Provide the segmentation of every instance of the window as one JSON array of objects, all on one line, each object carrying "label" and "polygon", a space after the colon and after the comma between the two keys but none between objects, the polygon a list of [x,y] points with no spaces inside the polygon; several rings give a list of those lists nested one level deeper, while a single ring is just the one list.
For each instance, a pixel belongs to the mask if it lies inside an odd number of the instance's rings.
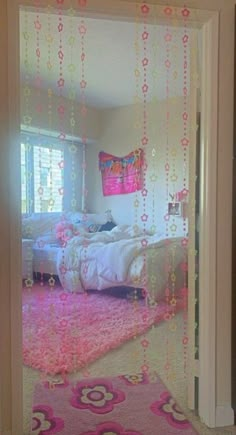
[{"label": "window", "polygon": [[51,143],[49,138],[42,139],[42,143],[36,143],[35,139],[27,137],[21,144],[21,176],[22,206],[22,213],[41,212],[61,212],[63,208],[64,180],[64,151],[59,143]]}]

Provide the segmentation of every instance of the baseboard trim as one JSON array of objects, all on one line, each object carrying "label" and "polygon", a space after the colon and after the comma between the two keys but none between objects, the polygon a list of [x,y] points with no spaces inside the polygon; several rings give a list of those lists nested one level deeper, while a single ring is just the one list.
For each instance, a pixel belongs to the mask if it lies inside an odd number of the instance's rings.
[{"label": "baseboard trim", "polygon": [[223,406],[217,406],[216,409],[216,427],[234,426],[234,411],[230,404],[227,405]]}]

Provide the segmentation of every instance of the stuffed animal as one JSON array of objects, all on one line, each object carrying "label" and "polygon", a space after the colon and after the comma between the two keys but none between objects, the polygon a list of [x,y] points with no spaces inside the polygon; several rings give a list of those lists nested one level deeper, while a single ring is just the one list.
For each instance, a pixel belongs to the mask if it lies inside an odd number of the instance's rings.
[{"label": "stuffed animal", "polygon": [[62,221],[61,221],[57,224],[55,229],[56,231],[56,238],[62,242],[63,243],[65,243],[73,237],[74,233],[74,231],[73,224],[70,223],[64,220]]}]

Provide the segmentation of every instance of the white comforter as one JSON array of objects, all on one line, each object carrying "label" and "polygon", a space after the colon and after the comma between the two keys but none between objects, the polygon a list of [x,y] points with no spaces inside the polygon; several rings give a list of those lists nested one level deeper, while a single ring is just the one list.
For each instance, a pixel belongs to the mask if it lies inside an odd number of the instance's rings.
[{"label": "white comforter", "polygon": [[[166,243],[162,235],[158,234],[154,235],[134,234],[129,227],[122,229],[116,227],[112,231],[89,234],[81,236],[77,236],[70,240],[66,247],[59,252],[57,265],[58,273],[61,282],[64,288],[69,291],[82,291],[85,289],[94,289],[101,290],[106,288],[120,286],[124,285],[136,287],[143,287],[145,284],[144,269],[148,270],[149,254],[159,250],[163,248],[165,249]],[[156,265],[153,269],[157,270]]]}]

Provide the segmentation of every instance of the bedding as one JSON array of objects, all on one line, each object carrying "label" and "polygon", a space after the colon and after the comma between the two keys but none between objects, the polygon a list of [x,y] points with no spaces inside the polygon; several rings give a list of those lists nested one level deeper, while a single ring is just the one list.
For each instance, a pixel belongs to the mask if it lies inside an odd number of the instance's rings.
[{"label": "bedding", "polygon": [[45,237],[53,239],[54,244],[57,240],[56,230],[58,223],[66,223],[73,226],[75,231],[83,232],[88,232],[89,225],[93,224],[101,226],[108,222],[113,222],[113,218],[109,209],[104,213],[95,213],[73,212],[67,212],[61,213],[57,212],[33,213],[29,215],[22,215],[22,238],[27,239],[32,239],[36,241]]},{"label": "bedding", "polygon": [[112,287],[126,286],[140,288],[147,288],[156,300],[163,293],[166,286],[170,287],[172,279],[172,286],[181,288],[184,284],[180,282],[183,275],[181,267],[184,261],[185,255],[181,238],[173,239],[165,239],[162,234],[144,235],[141,231],[129,226],[118,226],[109,231],[94,233],[74,237],[67,243],[66,247],[58,251],[57,264],[57,272],[63,287],[68,291],[73,291],[78,292],[90,289],[94,289],[101,290]]},{"label": "bedding", "polygon": [[[22,249],[22,272],[23,278],[33,278],[30,269],[35,273],[39,273],[57,275],[57,256],[60,249],[70,237],[79,234],[85,234],[89,232],[89,224],[99,228],[104,227],[108,224],[113,226],[113,219],[110,209],[103,213],[66,212],[62,213],[57,212],[49,213],[33,213],[29,215],[22,215],[22,236],[23,240]],[[24,248],[30,244],[33,254],[32,267],[26,269],[27,257],[27,250]]]}]

